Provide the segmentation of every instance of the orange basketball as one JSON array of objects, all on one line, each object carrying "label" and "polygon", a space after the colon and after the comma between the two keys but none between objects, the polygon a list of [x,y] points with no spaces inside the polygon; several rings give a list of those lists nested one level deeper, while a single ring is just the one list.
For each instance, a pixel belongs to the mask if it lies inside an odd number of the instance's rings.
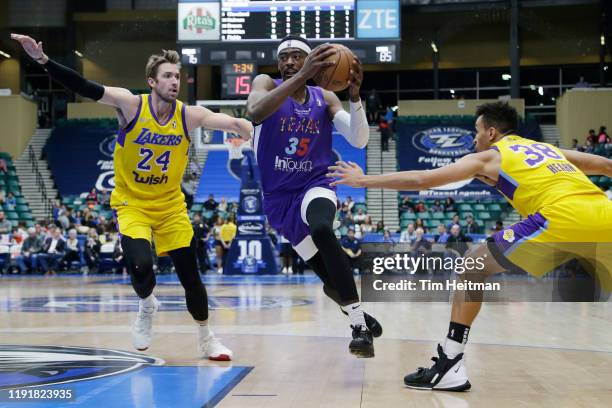
[{"label": "orange basketball", "polygon": [[350,70],[354,56],[351,50],[340,44],[330,44],[336,49],[336,53],[327,58],[326,61],[332,61],[336,63],[322,70],[313,78],[317,85],[327,90],[335,92],[341,91],[345,89],[349,86],[348,82],[350,78]]}]

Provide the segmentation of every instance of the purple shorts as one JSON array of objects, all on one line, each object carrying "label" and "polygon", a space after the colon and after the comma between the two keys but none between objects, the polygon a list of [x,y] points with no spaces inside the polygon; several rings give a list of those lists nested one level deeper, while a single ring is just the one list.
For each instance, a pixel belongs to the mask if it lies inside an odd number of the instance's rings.
[{"label": "purple shorts", "polygon": [[335,196],[335,189],[329,186],[329,179],[324,179],[309,185],[305,189],[294,192],[290,192],[264,193],[263,208],[270,226],[283,236],[295,247],[311,234],[309,228],[305,221],[305,214],[303,214],[302,204],[309,191],[317,187],[321,187],[331,191],[331,195]]}]

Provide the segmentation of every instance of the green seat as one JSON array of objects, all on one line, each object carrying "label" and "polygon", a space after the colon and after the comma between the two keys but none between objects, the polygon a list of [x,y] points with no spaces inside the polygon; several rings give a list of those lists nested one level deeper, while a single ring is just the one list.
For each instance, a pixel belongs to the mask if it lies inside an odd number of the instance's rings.
[{"label": "green seat", "polygon": [[430,230],[434,229],[438,227],[438,225],[442,223],[442,220],[438,219],[429,219],[431,220],[426,220],[424,223],[426,227]]},{"label": "green seat", "polygon": [[12,227],[18,227],[19,225],[19,221],[17,220],[10,220],[10,221],[12,225]]},{"label": "green seat", "polygon": [[479,212],[478,214],[477,212],[476,219],[479,220],[488,220],[492,219],[491,214],[488,212]]},{"label": "green seat", "polygon": [[421,218],[423,220],[427,220],[432,218],[431,214],[428,212],[419,212],[421,213],[417,213],[417,218]]},{"label": "green seat", "polygon": [[34,221],[32,220],[28,220],[30,221],[26,221],[25,226],[26,224],[26,228],[34,227],[35,225]]},{"label": "green seat", "polygon": [[356,203],[353,208],[353,210],[355,213],[359,210],[357,209],[362,209],[364,213],[367,213],[367,204],[363,203]]},{"label": "green seat", "polygon": [[417,218],[415,213],[409,212],[404,212],[403,214],[402,212],[400,219],[403,220],[410,220],[412,221],[416,219]]},{"label": "green seat", "polygon": [[601,176],[598,181],[598,183],[599,185],[607,188],[608,187],[612,184],[612,179],[606,176]]},{"label": "green seat", "polygon": [[436,220],[441,220],[445,218],[445,216],[443,212],[435,212],[432,214],[432,218]]},{"label": "green seat", "polygon": [[0,188],[4,188],[6,185],[6,181],[5,183],[4,179],[0,178]]},{"label": "green seat", "polygon": [[201,212],[203,207],[201,203],[194,203],[191,207],[191,211],[196,212]]},{"label": "green seat", "polygon": [[459,207],[459,211],[462,212],[471,212],[472,210],[472,209],[471,205],[467,204],[461,204]]},{"label": "green seat", "polygon": [[9,220],[18,220],[19,218],[18,213],[16,212],[7,212],[6,214],[6,218]]},{"label": "green seat", "polygon": [[27,204],[26,200],[22,197],[18,197],[17,199],[16,197],[16,203],[19,205],[27,205]]},{"label": "green seat", "polygon": [[19,219],[21,220],[25,220],[25,221],[29,220],[33,220],[34,219],[30,212],[26,212],[22,213],[19,213]]},{"label": "green seat", "polygon": [[486,209],[484,205],[482,204],[476,204],[473,206],[473,210],[476,211],[480,212],[481,211],[486,211]]},{"label": "green seat", "polygon": [[3,206],[3,211],[7,212],[11,212],[15,211],[15,206],[11,205],[12,204],[5,203]]},{"label": "green seat", "polygon": [[75,198],[69,197],[64,197],[62,200],[62,204],[67,205],[71,205],[73,203],[74,199]]},{"label": "green seat", "polygon": [[29,212],[29,209],[27,205],[22,205],[18,204],[15,209],[16,209],[17,212]]},{"label": "green seat", "polygon": [[405,219],[400,221],[400,226],[402,230],[406,228],[408,224],[412,223],[412,220],[409,220]]},{"label": "green seat", "polygon": [[497,203],[489,203],[488,206],[487,211],[492,212],[501,212],[502,210],[501,206]]}]

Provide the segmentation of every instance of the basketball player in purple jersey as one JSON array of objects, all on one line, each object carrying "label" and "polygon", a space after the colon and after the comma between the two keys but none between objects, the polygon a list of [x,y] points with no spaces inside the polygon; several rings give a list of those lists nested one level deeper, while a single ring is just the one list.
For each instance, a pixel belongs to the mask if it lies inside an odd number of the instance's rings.
[{"label": "basketball player in purple jersey", "polygon": [[340,101],[334,93],[318,87],[307,86],[306,82],[321,70],[335,64],[324,60],[336,52],[328,43],[311,50],[309,41],[297,36],[289,36],[281,40],[277,52],[279,69],[282,79],[275,79],[263,74],[255,78],[252,91],[248,98],[247,111],[255,126],[253,146],[261,173],[265,212],[271,226],[288,239],[299,255],[305,260],[324,283],[324,291],[350,318],[353,338],[349,346],[350,352],[359,357],[374,357],[373,337],[381,336],[382,328],[375,318],[363,312],[349,262],[333,231],[337,199],[334,187],[329,186],[333,180],[326,177],[327,167],[332,159],[332,132],[333,126],[355,147],[364,148],[369,139],[369,126],[358,94],[363,76],[360,62],[356,58],[353,62],[349,89],[351,113],[344,111]]}]

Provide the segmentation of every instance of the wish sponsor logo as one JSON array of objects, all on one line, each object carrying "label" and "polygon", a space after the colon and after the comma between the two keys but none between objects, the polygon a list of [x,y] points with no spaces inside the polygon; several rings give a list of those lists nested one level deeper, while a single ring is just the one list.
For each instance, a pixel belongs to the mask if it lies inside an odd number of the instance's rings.
[{"label": "wish sponsor logo", "polygon": [[414,134],[413,139],[413,143],[414,147],[424,152],[432,155],[456,157],[463,156],[473,151],[473,140],[474,142],[473,132],[459,127],[434,127]]},{"label": "wish sponsor logo", "polygon": [[154,145],[171,146],[179,146],[182,140],[182,135],[165,135],[161,134],[153,133],[147,128],[143,128],[138,136],[133,143],[141,145],[150,144]]},{"label": "wish sponsor logo", "polygon": [[275,160],[274,168],[276,171],[289,172],[312,172],[312,161],[308,160],[298,161],[288,157],[282,158],[276,155]]},{"label": "wish sponsor logo", "polygon": [[262,235],[264,231],[264,225],[260,223],[250,222],[245,222],[247,223],[240,224],[238,227],[238,231],[240,235]]},{"label": "wish sponsor logo", "polygon": [[155,176],[151,175],[147,176],[146,177],[141,175],[135,171],[133,171],[134,178],[134,182],[142,184],[153,185],[166,184],[168,181],[168,176],[164,174],[163,176]]}]

